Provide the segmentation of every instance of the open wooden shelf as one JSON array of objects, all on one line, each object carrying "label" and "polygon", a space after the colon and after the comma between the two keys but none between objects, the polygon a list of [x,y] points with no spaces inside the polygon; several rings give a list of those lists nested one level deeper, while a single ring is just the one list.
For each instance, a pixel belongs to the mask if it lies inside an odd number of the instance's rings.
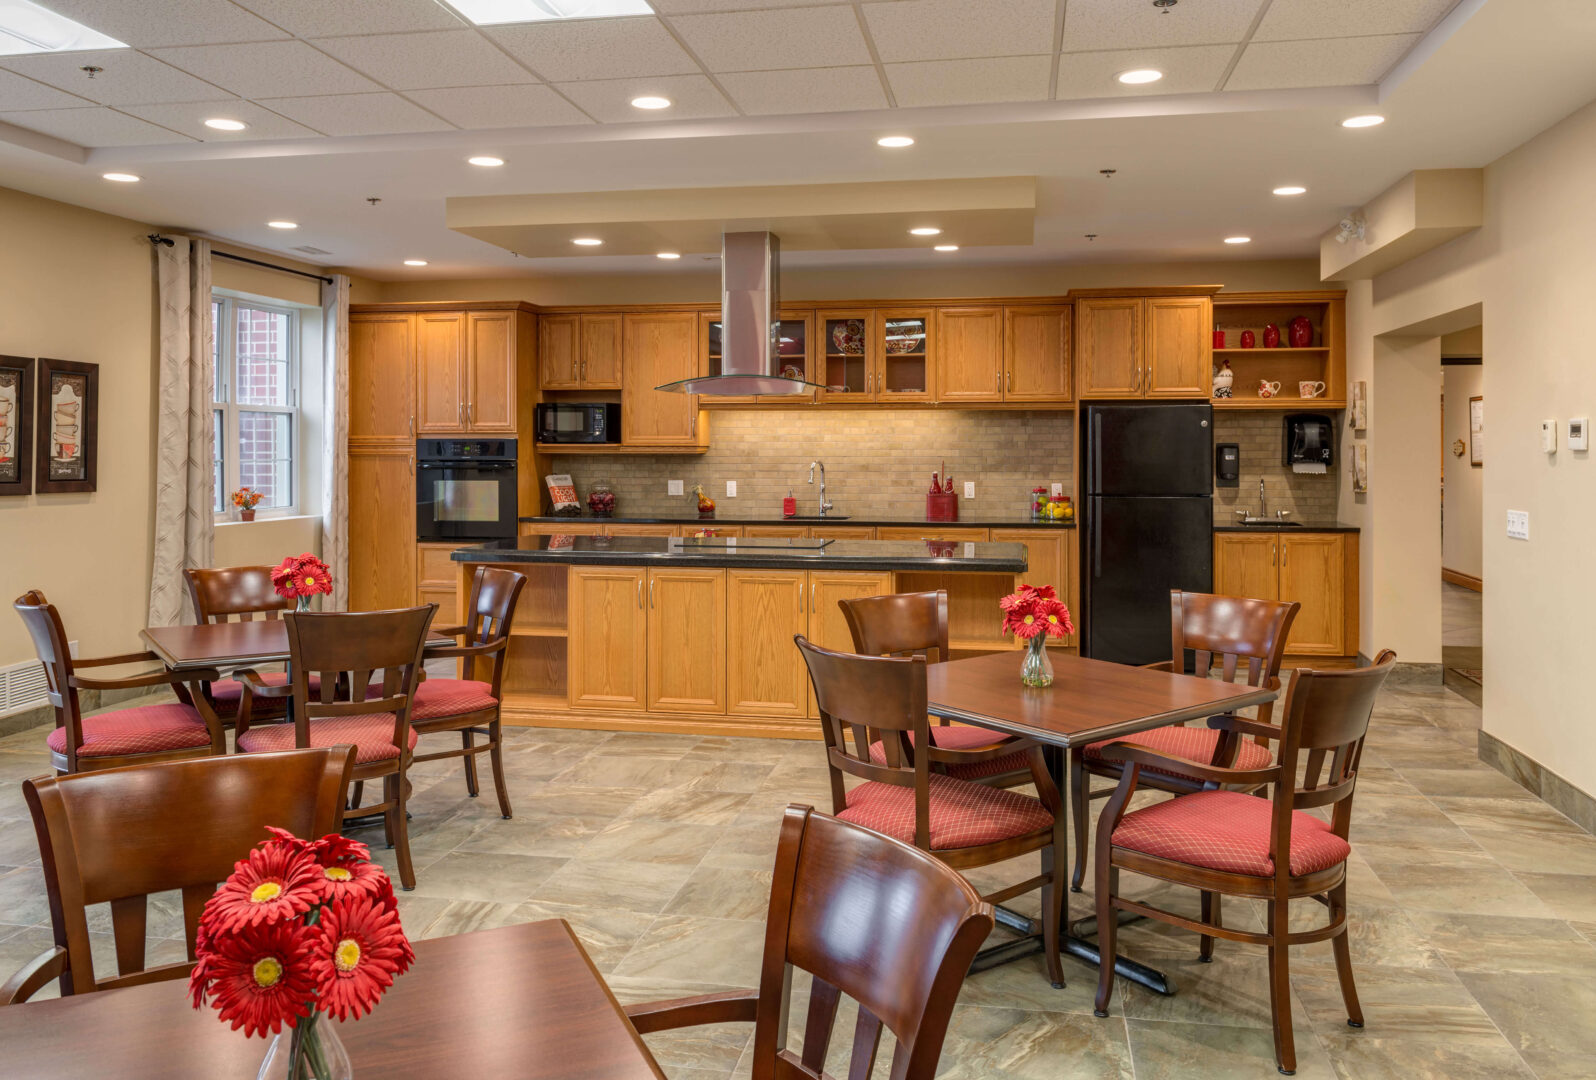
[{"label": "open wooden shelf", "polygon": [[568,636],[568,629],[563,625],[554,625],[533,624],[524,626],[512,625],[511,637],[554,637],[563,638]]},{"label": "open wooden shelf", "polygon": [[609,443],[595,444],[561,443],[553,444],[537,443],[535,447],[538,453],[557,455],[689,454],[701,455],[707,452],[708,446],[696,445],[634,446]]},{"label": "open wooden shelf", "polygon": [[1324,397],[1310,398],[1283,395],[1267,399],[1254,396],[1211,399],[1212,407],[1220,409],[1302,411],[1346,409],[1346,401]]},{"label": "open wooden shelf", "polygon": [[1258,355],[1291,354],[1315,354],[1329,352],[1329,346],[1310,346],[1312,347],[1240,348],[1216,348],[1212,350],[1216,356],[1239,355],[1253,356]]},{"label": "open wooden shelf", "polygon": [[[1216,366],[1222,361],[1228,362],[1234,375],[1232,399],[1212,399],[1214,408],[1236,410],[1329,410],[1346,408],[1344,291],[1299,291],[1217,294],[1213,301],[1213,328],[1227,333],[1227,347],[1212,349]],[[1298,316],[1305,316],[1312,325],[1311,346],[1237,348],[1241,331],[1252,330],[1261,346],[1264,325],[1272,323],[1280,328],[1283,340],[1289,340],[1289,323]],[[1315,399],[1298,397],[1296,383],[1307,380],[1324,382],[1326,395]],[[1257,397],[1258,382],[1264,379],[1281,382],[1281,394],[1269,399]]]}]

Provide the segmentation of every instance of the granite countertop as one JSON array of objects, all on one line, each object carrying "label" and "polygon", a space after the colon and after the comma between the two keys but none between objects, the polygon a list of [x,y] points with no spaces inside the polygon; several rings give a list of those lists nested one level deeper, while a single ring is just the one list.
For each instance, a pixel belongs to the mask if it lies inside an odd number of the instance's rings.
[{"label": "granite countertop", "polygon": [[750,517],[718,514],[711,518],[702,518],[695,514],[680,516],[618,516],[601,518],[585,513],[580,516],[545,515],[519,517],[519,522],[544,524],[577,523],[657,524],[674,525],[701,524],[707,526],[721,525],[790,526],[807,527],[826,525],[869,527],[1008,528],[1047,528],[1070,529],[1076,527],[1074,522],[1052,522],[1034,519],[1027,515],[986,514],[951,522],[928,522],[923,519],[850,516],[821,518],[806,516],[792,518],[772,517]]},{"label": "granite countertop", "polygon": [[1315,533],[1357,533],[1361,531],[1359,526],[1351,525],[1335,522],[1322,522],[1303,521],[1292,524],[1282,525],[1274,523],[1228,523],[1214,526],[1214,532],[1292,532]]},{"label": "granite countertop", "polygon": [[451,560],[464,563],[542,563],[621,566],[674,566],[763,569],[1023,573],[1028,567],[1025,547],[1017,543],[839,540],[814,548],[796,546],[810,541],[765,540],[734,545],[689,539],[660,537],[530,536],[463,547],[451,553]]}]

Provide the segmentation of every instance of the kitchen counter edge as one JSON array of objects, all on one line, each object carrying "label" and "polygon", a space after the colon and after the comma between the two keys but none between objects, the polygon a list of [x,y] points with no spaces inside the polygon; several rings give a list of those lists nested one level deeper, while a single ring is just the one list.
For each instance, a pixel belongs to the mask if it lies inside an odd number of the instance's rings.
[{"label": "kitchen counter edge", "polygon": [[602,523],[656,525],[747,526],[776,526],[815,527],[831,525],[842,527],[862,527],[991,528],[1074,529],[1076,522],[1050,522],[1031,519],[1002,519],[990,518],[944,522],[929,522],[924,520],[857,517],[820,519],[810,518],[702,517],[625,516],[601,517],[586,514],[579,516],[520,516],[519,523],[548,524],[595,524]]}]

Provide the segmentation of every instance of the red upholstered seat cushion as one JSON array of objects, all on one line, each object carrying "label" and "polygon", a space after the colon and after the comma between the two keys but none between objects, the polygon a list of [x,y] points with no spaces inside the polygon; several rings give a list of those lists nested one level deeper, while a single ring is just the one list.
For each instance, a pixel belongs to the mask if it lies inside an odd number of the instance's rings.
[{"label": "red upholstered seat cushion", "polygon": [[491,694],[491,685],[483,681],[435,678],[429,678],[417,685],[412,712],[412,721],[418,721],[473,713],[496,706],[498,702]]},{"label": "red upholstered seat cushion", "polygon": [[[229,716],[236,714],[241,702],[243,687],[242,681],[234,679],[224,679],[210,683],[210,695],[220,715]],[[257,699],[252,706],[252,712],[257,715],[269,711],[283,711],[286,707],[285,699]],[[258,674],[262,682],[272,686],[285,686],[289,678],[285,672],[264,672]],[[320,676],[313,675],[308,679],[312,693],[320,692]]]},{"label": "red upholstered seat cushion", "polygon": [[[1084,749],[1084,756],[1089,760],[1102,761],[1102,749],[1116,741],[1130,742],[1149,747],[1164,754],[1203,764],[1210,764],[1221,732],[1210,728],[1170,725],[1122,737],[1088,744]],[[1271,749],[1245,738],[1240,744],[1234,767],[1240,769],[1268,768],[1273,763]],[[1147,772],[1181,775],[1173,770],[1147,768]]]},{"label": "red upholstered seat cushion", "polygon": [[[79,757],[113,756],[164,752],[210,746],[210,732],[197,710],[191,706],[176,702],[118,710],[82,718],[83,744],[77,751]],[[66,752],[66,729],[61,727],[49,732],[47,745],[51,751],[62,754]]]},{"label": "red upholstered seat cushion", "polygon": [[[309,743],[312,748],[353,744],[357,749],[356,764],[365,764],[397,758],[400,750],[392,743],[395,719],[392,713],[313,719],[309,726]],[[243,752],[262,752],[295,749],[295,725],[280,723],[251,728],[237,739],[238,749]],[[417,742],[417,732],[409,729],[408,747],[413,750]]]},{"label": "red upholstered seat cushion", "polygon": [[[1113,845],[1166,859],[1224,872],[1266,877],[1275,874],[1275,864],[1269,853],[1272,801],[1233,791],[1218,790],[1183,795],[1125,815],[1112,836]],[[1333,867],[1348,857],[1351,845],[1331,831],[1326,822],[1297,810],[1292,815],[1289,868],[1292,875],[1300,876]]]},{"label": "red upholstered seat cushion", "polygon": [[[1052,827],[1054,817],[1038,800],[1007,790],[988,787],[934,773],[929,776],[929,834],[931,850],[945,850],[977,846],[1022,836]],[[838,817],[913,845],[915,838],[915,812],[913,788],[868,781],[852,789],[847,795],[847,807]]]},{"label": "red upholstered seat cushion", "polygon": [[[971,750],[984,749],[1003,742],[1010,737],[980,728],[968,726],[938,726],[930,728],[932,743],[939,748],[953,750]],[[984,762],[948,766],[946,774],[959,779],[974,781],[1018,771],[1029,771],[1029,756],[1027,751],[1019,751]],[[870,744],[869,753],[872,760],[881,764],[886,764],[885,750],[878,740]],[[914,737],[912,731],[908,736],[912,746]]]}]

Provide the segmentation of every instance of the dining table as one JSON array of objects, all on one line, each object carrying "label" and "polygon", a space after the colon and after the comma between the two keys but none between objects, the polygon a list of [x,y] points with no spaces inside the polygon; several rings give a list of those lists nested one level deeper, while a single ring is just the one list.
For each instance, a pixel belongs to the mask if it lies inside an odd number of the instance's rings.
[{"label": "dining table", "polygon": [[[366,1017],[333,1023],[349,1054],[354,1076],[407,1080],[657,1080],[664,1074],[565,921],[546,920],[414,942],[414,967],[396,979]],[[58,1080],[202,1080],[256,1076],[268,1042],[230,1029],[210,1007],[195,1009],[187,995],[187,979],[176,979],[0,1008],[0,1075]]]},{"label": "dining table", "polygon": [[[279,618],[144,628],[140,635],[169,670],[180,671],[201,668],[234,668],[273,663],[286,663],[290,660],[286,623]],[[434,636],[428,638],[427,647],[457,645],[454,639]]]},{"label": "dining table", "polygon": [[[1278,697],[1273,689],[1068,655],[1053,657],[1054,679],[1049,687],[1028,687],[1021,682],[1019,657],[1009,651],[927,665],[928,712],[953,721],[1030,739],[1044,746],[1044,756],[1060,793],[1059,819],[1069,836],[1066,757],[1070,749],[1107,739],[1132,737],[1138,732],[1263,704]],[[979,953],[971,970],[982,970],[1038,953],[1043,947],[1038,926],[1025,915],[1000,907],[995,911],[999,923],[1022,937]],[[1069,914],[1069,890],[1064,890],[1060,951],[1094,966],[1102,961],[1096,944],[1076,935]],[[1118,955],[1114,959],[1117,974],[1163,995],[1175,992],[1167,974]]]}]

